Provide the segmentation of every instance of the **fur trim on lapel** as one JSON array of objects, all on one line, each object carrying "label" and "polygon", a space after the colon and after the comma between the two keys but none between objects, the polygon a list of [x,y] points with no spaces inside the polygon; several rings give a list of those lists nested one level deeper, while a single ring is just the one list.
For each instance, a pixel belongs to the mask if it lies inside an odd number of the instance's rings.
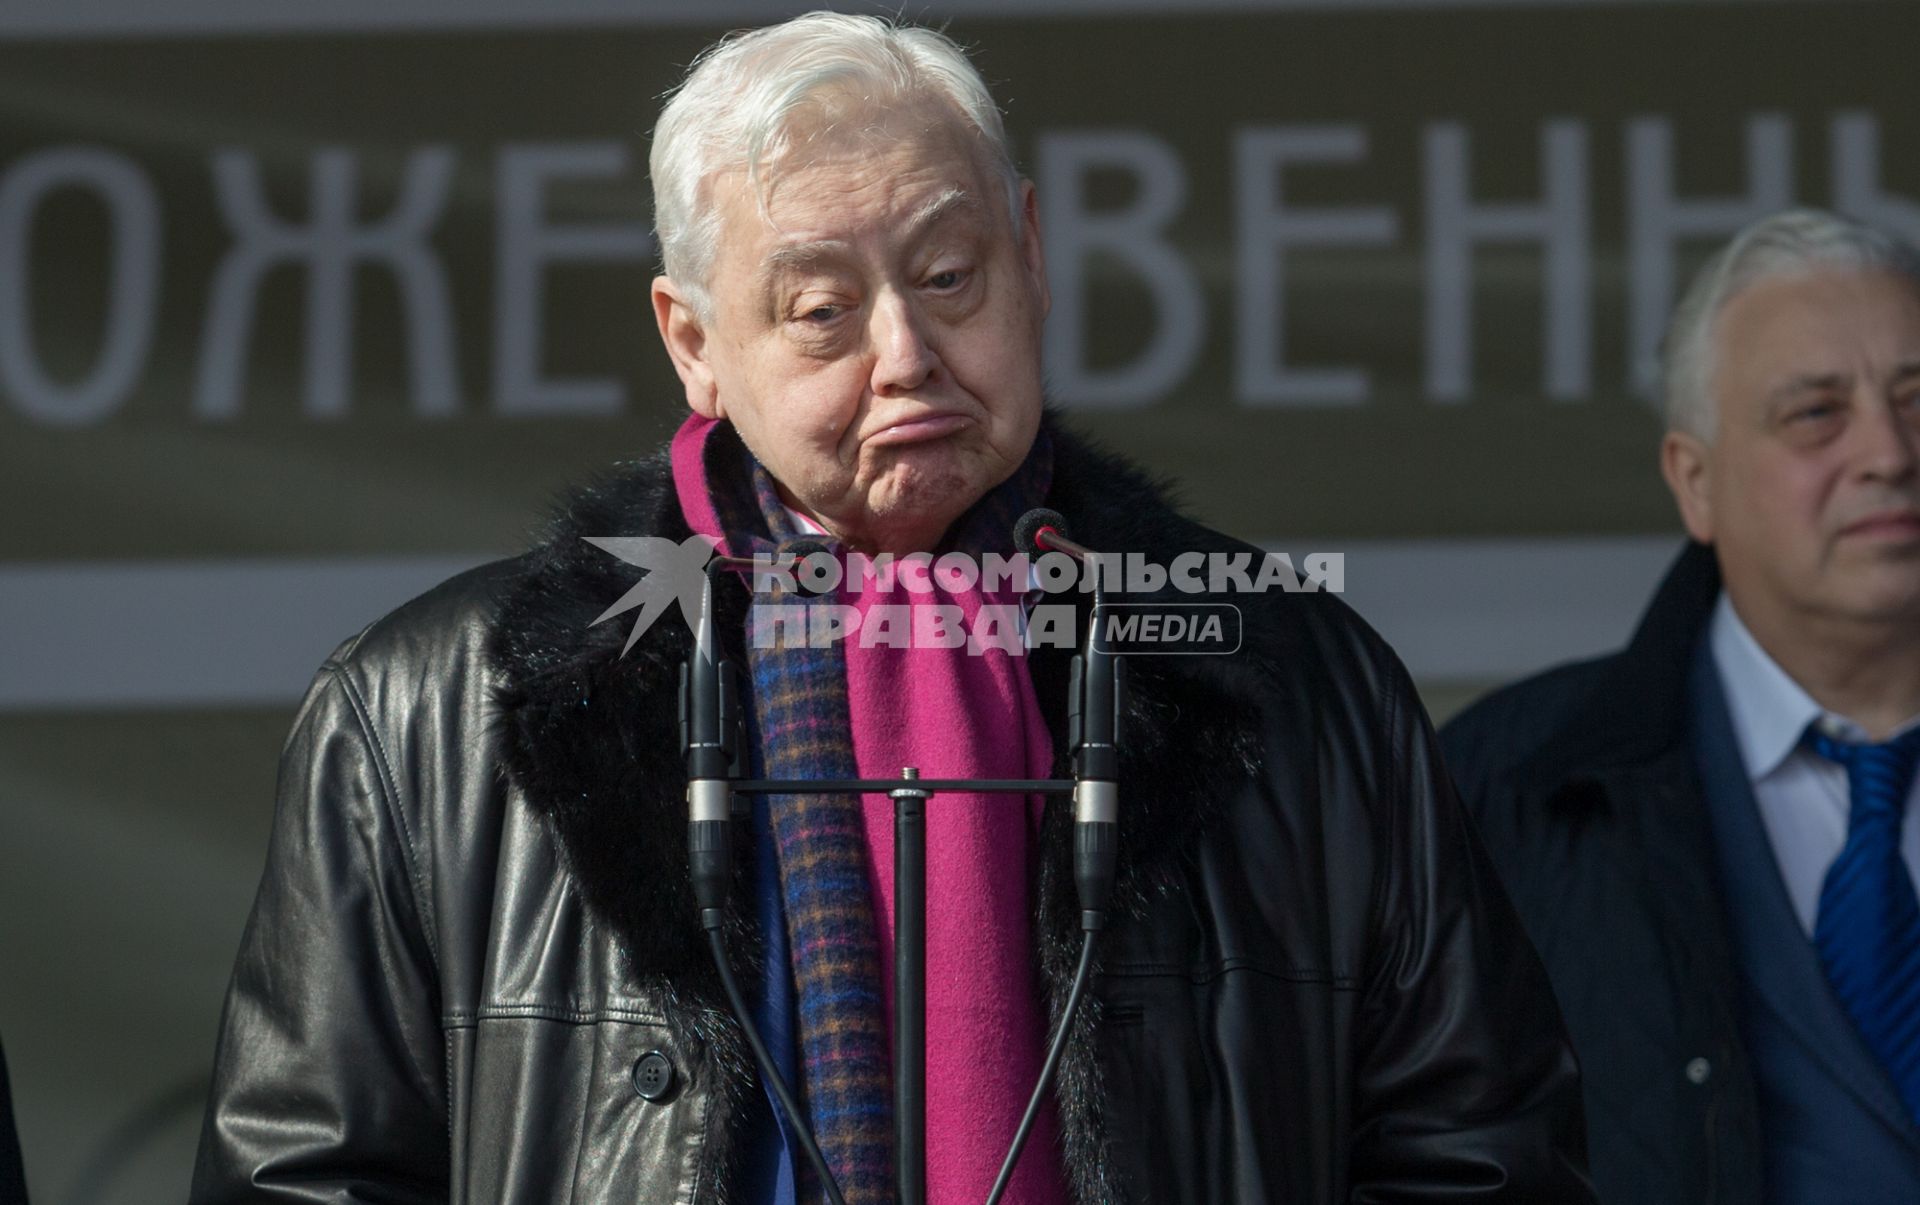
[{"label": "fur trim on lapel", "polygon": [[[678,728],[678,677],[692,640],[686,624],[670,618],[653,624],[624,657],[620,654],[629,626],[619,618],[594,626],[591,621],[635,583],[639,571],[585,542],[587,536],[658,534],[680,541],[691,534],[680,512],[665,451],[644,461],[630,463],[573,495],[527,560],[527,569],[496,617],[488,648],[501,685],[494,698],[504,725],[506,771],[550,826],[590,910],[616,932],[632,973],[659,1003],[678,1042],[712,1070],[719,1087],[693,1195],[697,1202],[727,1203],[741,1106],[755,1084],[743,1033],[729,1010],[697,916],[687,861],[686,778]],[[728,945],[743,979],[758,980],[763,950],[759,933],[737,908],[729,914]],[[744,621],[744,591],[715,589],[718,630],[738,630]],[[741,899],[744,877],[736,876],[735,900]]]},{"label": "fur trim on lapel", "polygon": [[[1268,633],[1256,632],[1255,608],[1246,607],[1244,656],[1127,657],[1121,723],[1121,809],[1118,870],[1113,906],[1116,917],[1141,916],[1149,899],[1179,890],[1179,868],[1200,833],[1259,771],[1257,681],[1269,668],[1262,655],[1274,648]],[[1163,567],[1182,551],[1259,552],[1190,521],[1172,508],[1169,485],[1152,480],[1137,467],[1055,427],[1055,478],[1048,505],[1066,517],[1078,542],[1103,553],[1140,553]],[[1096,1051],[1102,1011],[1097,992],[1090,989],[1060,1062],[1056,1089],[1066,1168],[1076,1202],[1104,1205],[1130,1199],[1106,1157],[1103,1080]],[[1071,985],[1082,941],[1073,872],[1071,807],[1063,800],[1045,811],[1036,884],[1036,944],[1052,1022],[1057,1025]],[[1054,733],[1055,777],[1069,777],[1065,727],[1070,653],[1042,648],[1029,657],[1039,703]],[[1118,595],[1128,601],[1193,602],[1169,588],[1155,595]],[[1091,601],[1083,596],[1074,631],[1089,631]]]},{"label": "fur trim on lapel", "polygon": [[[619,933],[635,974],[667,1000],[677,1036],[717,1057],[730,1104],[711,1137],[712,1200],[724,1202],[740,1095],[753,1085],[738,1025],[728,1014],[698,926],[687,867],[677,711],[677,672],[691,640],[684,623],[657,622],[623,658],[625,624],[589,622],[633,584],[638,571],[584,542],[589,535],[687,535],[665,453],[626,466],[574,496],[530,558],[525,576],[498,616],[490,644],[506,731],[507,772],[552,827],[589,907]],[[1259,609],[1247,607],[1241,656],[1130,658],[1122,724],[1123,804],[1115,911],[1138,916],[1151,898],[1177,890],[1179,865],[1203,827],[1258,773],[1259,683],[1281,641],[1278,633],[1256,631]],[[1067,433],[1050,413],[1056,463],[1048,504],[1067,516],[1081,542],[1105,552],[1141,552],[1163,566],[1179,551],[1259,552],[1181,517],[1167,502],[1164,489],[1135,468]],[[1056,1090],[1073,1196],[1084,1205],[1124,1200],[1104,1152],[1101,1078],[1095,1051],[1101,1016],[1091,992],[1059,1068]],[[1056,1022],[1078,958],[1080,935],[1072,872],[1070,806],[1047,808],[1035,881],[1037,957]],[[1069,656],[1062,650],[1036,650],[1030,664],[1038,699],[1054,731],[1055,777],[1067,777],[1064,724]],[[721,633],[742,631],[746,596],[736,585],[720,594],[716,619]],[[750,923],[736,910],[729,923],[735,956],[758,963],[762,946]]]}]

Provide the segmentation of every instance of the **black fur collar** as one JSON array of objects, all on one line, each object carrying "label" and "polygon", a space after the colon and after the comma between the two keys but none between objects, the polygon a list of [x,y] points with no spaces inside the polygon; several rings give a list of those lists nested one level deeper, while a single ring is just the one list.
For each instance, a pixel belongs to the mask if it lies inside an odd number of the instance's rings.
[{"label": "black fur collar", "polygon": [[[677,734],[677,677],[691,639],[684,622],[656,622],[622,658],[627,623],[588,624],[637,580],[638,570],[584,542],[584,536],[659,535],[679,541],[687,537],[665,452],[627,464],[574,495],[554,520],[498,614],[490,641],[509,775],[550,825],[589,908],[619,935],[635,975],[664,1001],[677,1037],[716,1060],[733,1106],[752,1085],[750,1066],[696,921],[686,861],[684,775]],[[1257,768],[1258,682],[1272,667],[1262,659],[1286,642],[1253,630],[1261,618],[1246,607],[1247,636],[1242,656],[1130,658],[1127,712],[1123,718],[1123,811],[1116,907],[1137,915],[1150,897],[1177,890],[1176,867],[1198,833]],[[1050,414],[1056,464],[1048,504],[1070,518],[1077,539],[1101,551],[1138,551],[1165,565],[1177,552],[1248,549],[1177,514],[1158,485],[1134,467],[1065,432]],[[1103,1153],[1102,1088],[1093,1048],[1100,1021],[1097,1006],[1084,1009],[1061,1065],[1057,1094],[1068,1172],[1077,1200],[1090,1204],[1119,1198]],[[1037,955],[1053,1012],[1064,1003],[1081,940],[1071,867],[1071,813],[1064,801],[1046,812],[1035,882]],[[1030,669],[1058,751],[1065,749],[1066,653],[1037,649]],[[733,1129],[722,1120],[713,1130],[698,1199],[726,1202]],[[749,916],[737,912],[730,921],[734,954],[756,973],[761,944]],[[739,632],[747,606],[744,590],[731,589],[716,600],[719,632]],[[1067,777],[1065,753],[1056,753],[1055,777]]]}]

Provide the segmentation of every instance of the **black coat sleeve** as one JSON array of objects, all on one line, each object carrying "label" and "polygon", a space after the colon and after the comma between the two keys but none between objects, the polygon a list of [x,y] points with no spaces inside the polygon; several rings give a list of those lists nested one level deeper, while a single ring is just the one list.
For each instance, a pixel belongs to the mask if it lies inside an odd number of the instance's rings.
[{"label": "black coat sleeve", "polygon": [[1594,1199],[1585,1172],[1584,1130],[1577,1068],[1548,979],[1492,869],[1447,775],[1432,729],[1403,670],[1395,660],[1382,682],[1382,859],[1376,881],[1372,936],[1356,1036],[1358,1059],[1351,1201],[1358,1202],[1482,1202],[1585,1205]]},{"label": "black coat sleeve", "polygon": [[15,1125],[4,1053],[0,1050],[0,1205],[27,1205],[27,1194],[22,1156]]},{"label": "black coat sleeve", "polygon": [[434,952],[412,865],[412,852],[385,757],[348,670],[330,661],[309,692],[282,755],[275,817],[264,876],[243,939],[223,1012],[212,1087],[190,1197],[193,1205],[233,1202],[423,1202],[447,1199],[449,1158],[445,1066]]}]

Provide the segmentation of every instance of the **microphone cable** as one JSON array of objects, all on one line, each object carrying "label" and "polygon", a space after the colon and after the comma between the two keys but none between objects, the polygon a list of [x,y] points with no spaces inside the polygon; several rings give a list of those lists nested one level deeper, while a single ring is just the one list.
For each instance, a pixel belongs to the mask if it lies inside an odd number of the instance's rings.
[{"label": "microphone cable", "polygon": [[[731,1007],[744,1032],[759,1071],[775,1095],[806,1156],[834,1205],[845,1205],[843,1196],[797,1100],[774,1064],[733,973],[718,926],[707,928],[709,947]],[[1080,957],[1060,1023],[1050,1043],[1040,1076],[985,1205],[999,1205],[1010,1185],[1019,1160],[1030,1137],[1062,1057],[1089,980],[1098,930],[1084,930]]]},{"label": "microphone cable", "polygon": [[744,755],[744,722],[738,688],[730,679],[731,666],[720,662],[714,619],[713,577],[716,569],[752,566],[750,559],[717,554],[708,562],[703,577],[702,611],[693,648],[683,666],[681,705],[682,738],[688,762],[689,842],[690,874],[701,925],[730,1006],[745,1035],[759,1071],[774,1095],[833,1205],[845,1205],[844,1198],[799,1104],[774,1063],[750,1011],[728,959],[723,929],[732,868],[732,791],[729,785]]},{"label": "microphone cable", "polygon": [[1040,1076],[997,1178],[985,1205],[998,1205],[1010,1184],[1019,1159],[1030,1136],[1061,1058],[1089,979],[1098,929],[1088,927],[1084,932],[1079,962],[1058,1029],[1050,1045]]},{"label": "microphone cable", "polygon": [[761,1074],[773,1091],[792,1129],[799,1139],[808,1161],[819,1178],[833,1205],[845,1205],[844,1198],[808,1124],[803,1111],[776,1067],[747,1006],[728,959],[724,939],[717,923],[706,926],[709,945],[731,1007],[744,1032]]}]

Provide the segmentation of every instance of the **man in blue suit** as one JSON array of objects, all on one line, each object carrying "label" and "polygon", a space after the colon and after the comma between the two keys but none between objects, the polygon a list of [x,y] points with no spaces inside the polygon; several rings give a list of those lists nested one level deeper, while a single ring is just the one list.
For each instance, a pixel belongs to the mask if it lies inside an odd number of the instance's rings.
[{"label": "man in blue suit", "polygon": [[1627,649],[1603,659],[1556,669],[1491,695],[1454,721],[1442,737],[1461,788],[1553,979],[1583,1069],[1594,1178],[1603,1200],[1621,1205],[1714,1201],[1870,1205],[1920,1202],[1920,921],[1914,881],[1920,857],[1920,511],[1920,254],[1880,232],[1833,215],[1796,210],[1745,229],[1696,278],[1674,316],[1664,349],[1667,420],[1661,464],[1692,542],[1671,568]]}]

